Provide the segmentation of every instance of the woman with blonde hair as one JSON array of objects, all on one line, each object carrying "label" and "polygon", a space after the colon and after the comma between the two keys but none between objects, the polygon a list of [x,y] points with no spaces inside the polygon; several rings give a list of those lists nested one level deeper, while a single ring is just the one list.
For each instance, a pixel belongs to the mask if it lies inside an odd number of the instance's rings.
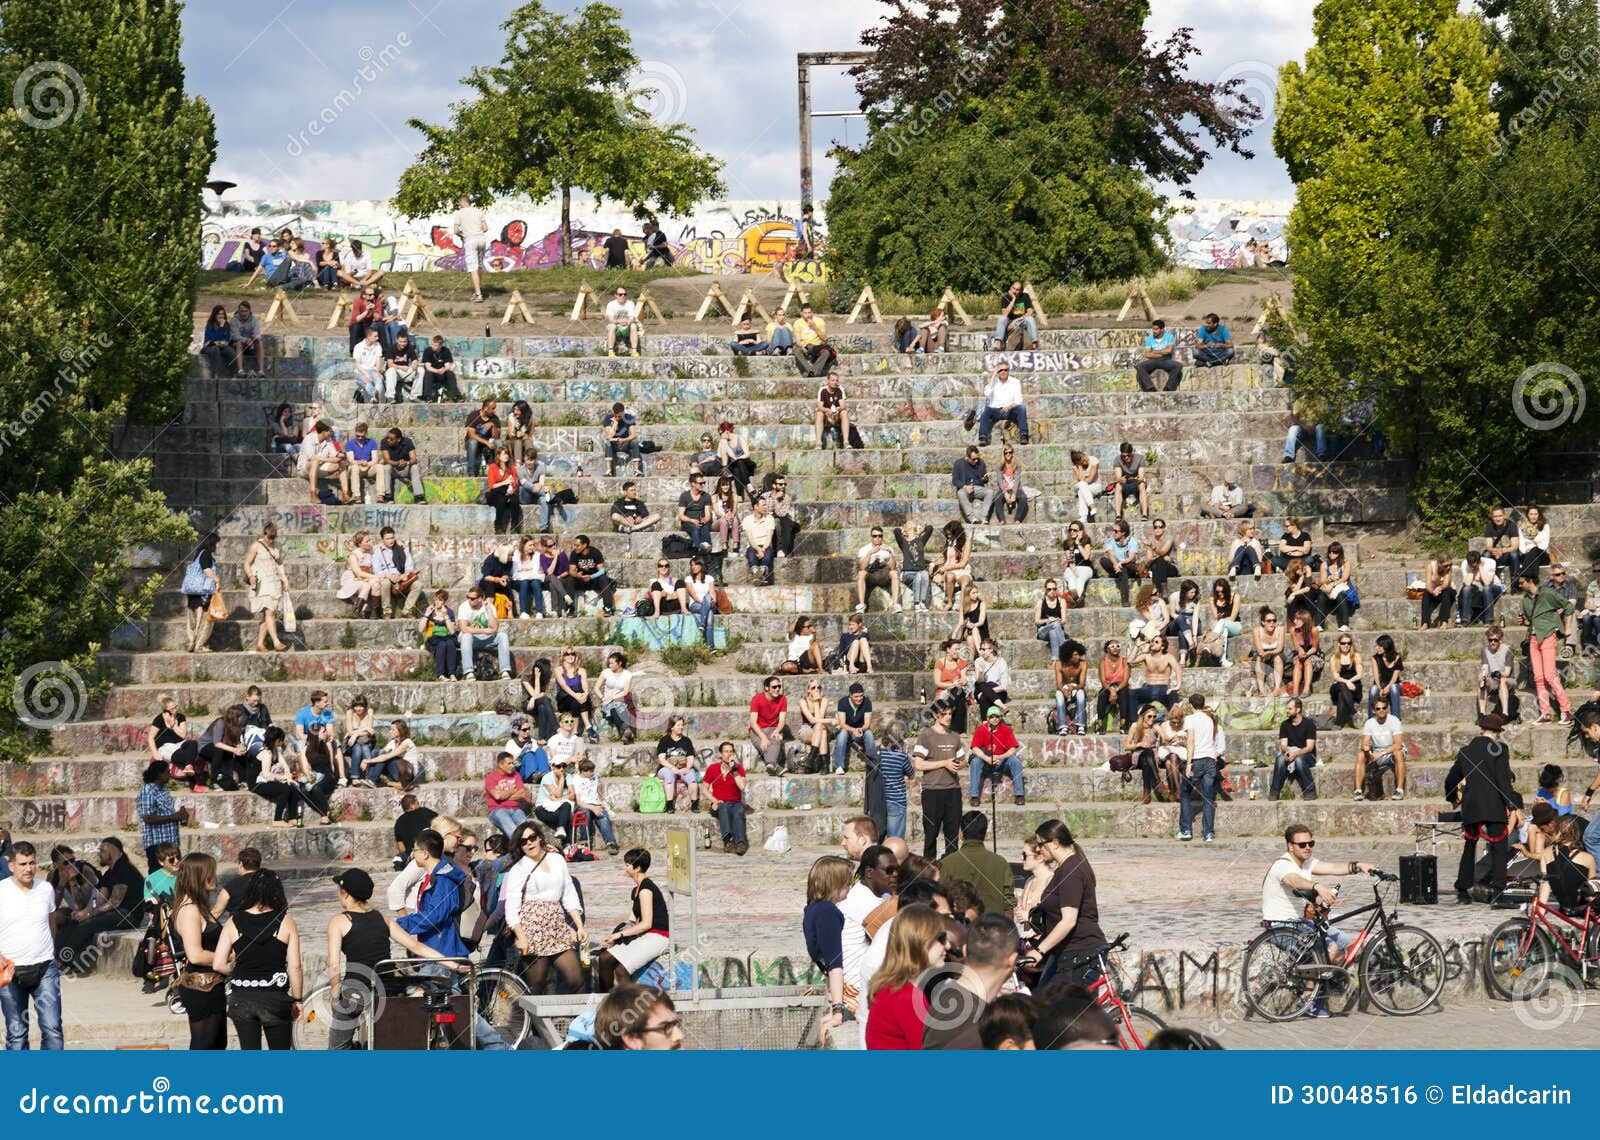
[{"label": "woman with blonde hair", "polygon": [[805,943],[812,962],[825,978],[829,1009],[819,1022],[820,1043],[827,1045],[830,1031],[837,1030],[848,1021],[854,1022],[857,995],[844,981],[843,945],[842,938],[844,916],[839,906],[853,884],[855,864],[843,857],[830,855],[816,859],[808,872],[803,923]]},{"label": "woman with blonde hair", "polygon": [[287,649],[278,636],[277,611],[284,605],[287,580],[283,564],[284,556],[277,544],[277,525],[270,521],[265,524],[260,537],[250,546],[241,571],[249,588],[249,610],[259,615],[260,623],[256,644],[250,652],[259,653],[268,652],[267,639],[271,639],[271,651],[282,652]]},{"label": "woman with blonde hair", "polygon": [[354,617],[375,617],[377,612],[376,579],[372,569],[373,541],[370,532],[358,531],[346,543],[346,559],[337,598],[350,604]]},{"label": "woman with blonde hair", "polygon": [[1021,857],[1022,869],[1029,877],[1017,899],[1014,919],[1025,938],[1038,933],[1031,929],[1029,917],[1033,907],[1037,905],[1053,873],[1054,861],[1035,836],[1030,835],[1023,839]]},{"label": "woman with blonde hair", "polygon": [[928,971],[942,966],[946,961],[948,938],[942,917],[928,905],[914,904],[898,911],[889,927],[887,949],[883,965],[872,977],[867,988],[870,1014],[865,1033],[866,1047],[873,1050],[921,1050],[929,1002],[919,983]]},{"label": "woman with blonde hair", "polygon": [[822,683],[817,679],[807,683],[805,693],[799,701],[799,711],[801,719],[801,735],[808,747],[807,766],[809,771],[821,771],[828,751],[828,728],[832,721],[823,692]]}]

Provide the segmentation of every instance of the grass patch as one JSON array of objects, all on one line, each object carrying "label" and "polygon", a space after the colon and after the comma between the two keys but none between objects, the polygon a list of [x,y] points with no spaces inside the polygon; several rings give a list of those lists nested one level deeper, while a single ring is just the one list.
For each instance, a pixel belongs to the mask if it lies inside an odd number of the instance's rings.
[{"label": "grass patch", "polygon": [[709,665],[716,659],[714,654],[705,644],[667,646],[658,653],[662,663],[679,675],[687,676],[693,674],[703,665]]}]

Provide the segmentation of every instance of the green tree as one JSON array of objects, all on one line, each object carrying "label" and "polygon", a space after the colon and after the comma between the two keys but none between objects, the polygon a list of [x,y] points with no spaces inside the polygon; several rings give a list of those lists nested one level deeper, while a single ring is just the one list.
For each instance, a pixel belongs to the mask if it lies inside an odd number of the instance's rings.
[{"label": "green tree", "polygon": [[1600,12],[1592,0],[1483,0],[1481,8],[1486,19],[1485,32],[1490,46],[1500,60],[1490,103],[1503,122],[1499,140],[1502,147],[1510,147],[1525,133],[1556,116],[1580,131],[1600,107]]},{"label": "green tree", "polygon": [[1190,80],[1185,71],[1195,52],[1187,28],[1156,44],[1143,31],[1150,8],[1144,0],[930,0],[913,8],[898,0],[885,0],[886,19],[861,37],[873,55],[854,70],[870,134],[860,151],[842,149],[829,200],[830,263],[842,274],[919,292],[943,286],[986,290],[1017,275],[1043,283],[1063,278],[1100,278],[1144,272],[1164,261],[1162,199],[1151,190],[1154,179],[1185,186],[1209,158],[1204,139],[1244,154],[1243,138],[1259,112],[1239,94],[1242,79],[1219,85]]},{"label": "green tree", "polygon": [[476,94],[451,106],[451,122],[444,127],[411,120],[428,142],[416,161],[401,176],[394,201],[397,208],[413,218],[453,206],[458,197],[524,196],[537,201],[560,194],[562,264],[571,262],[571,192],[585,190],[598,200],[622,203],[642,218],[655,213],[686,215],[699,201],[725,193],[720,161],[698,150],[686,125],[654,123],[639,100],[646,92],[629,89],[629,77],[639,64],[618,8],[590,2],[569,16],[547,10],[536,0],[515,9],[502,26],[508,37],[500,64],[476,68],[461,81]]},{"label": "green tree", "polygon": [[200,190],[215,153],[213,117],[202,101],[184,96],[179,5],[126,0],[87,0],[66,6],[44,0],[7,0],[0,15],[0,88],[13,96],[0,112],[0,244],[6,254],[0,285],[0,343],[6,347],[0,375],[0,455],[7,477],[0,495],[0,613],[6,614],[0,645],[0,690],[17,698],[0,704],[0,753],[39,743],[29,726],[82,710],[75,695],[64,711],[50,707],[48,688],[57,668],[88,674],[95,650],[118,625],[144,617],[159,583],[134,573],[129,552],[188,540],[193,532],[150,487],[150,462],[118,459],[118,429],[128,416],[162,422],[183,406],[199,249]]}]

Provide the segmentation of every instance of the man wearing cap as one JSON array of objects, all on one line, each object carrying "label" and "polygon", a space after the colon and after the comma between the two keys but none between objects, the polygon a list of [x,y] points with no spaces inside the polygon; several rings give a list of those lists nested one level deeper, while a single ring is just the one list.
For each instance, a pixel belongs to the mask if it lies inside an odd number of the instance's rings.
[{"label": "man wearing cap", "polygon": [[1152,376],[1158,371],[1166,376],[1165,391],[1176,391],[1182,378],[1182,367],[1175,359],[1175,335],[1167,330],[1164,321],[1158,319],[1153,321],[1150,335],[1145,339],[1142,357],[1135,366],[1136,377],[1141,389],[1147,392],[1157,391]]},{"label": "man wearing cap", "polygon": [[[1509,746],[1501,740],[1502,717],[1489,712],[1478,719],[1480,735],[1461,748],[1445,779],[1445,798],[1460,805],[1464,844],[1455,885],[1458,904],[1471,903],[1473,886],[1487,886],[1491,903],[1505,888],[1511,833],[1519,824],[1523,798],[1513,789]],[[1490,869],[1486,883],[1476,882],[1476,847],[1480,839],[1488,844]]]},{"label": "man wearing cap", "polygon": [[994,375],[986,382],[983,393],[985,403],[978,425],[979,447],[988,446],[993,425],[1002,421],[1014,421],[1020,433],[1020,442],[1027,445],[1030,441],[1029,429],[1020,380],[1012,379],[1008,362],[1002,359],[996,367]]},{"label": "man wearing cap", "polygon": [[848,695],[838,701],[836,719],[837,732],[833,749],[833,773],[842,775],[847,769],[849,751],[852,746],[861,748],[869,766],[875,762],[878,750],[872,732],[873,705],[860,682],[854,682],[849,686]]},{"label": "man wearing cap", "polygon": [[988,708],[985,722],[978,726],[973,736],[969,761],[969,804],[974,807],[979,806],[981,784],[986,768],[1007,774],[1012,778],[1015,803],[1020,806],[1025,804],[1025,785],[1019,743],[1013,730],[1004,720],[1004,710],[995,705]]}]

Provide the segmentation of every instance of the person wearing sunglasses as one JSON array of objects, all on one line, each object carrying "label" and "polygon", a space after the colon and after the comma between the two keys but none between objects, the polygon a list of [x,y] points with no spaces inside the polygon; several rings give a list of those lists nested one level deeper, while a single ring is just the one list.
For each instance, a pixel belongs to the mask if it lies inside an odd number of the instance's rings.
[{"label": "person wearing sunglasses", "polygon": [[637,304],[629,299],[628,290],[619,286],[614,292],[614,297],[605,307],[607,330],[607,355],[615,357],[619,338],[625,343],[631,357],[639,357],[642,338],[642,327],[639,320]]},{"label": "person wearing sunglasses", "polygon": [[[1356,861],[1326,861],[1313,858],[1315,843],[1311,830],[1302,824],[1290,824],[1285,831],[1286,850],[1269,868],[1262,887],[1261,906],[1263,922],[1293,928],[1297,931],[1310,930],[1312,924],[1304,916],[1305,900],[1294,892],[1298,890],[1314,890],[1320,903],[1331,907],[1337,896],[1321,880],[1370,872],[1376,868],[1372,863]],[[1330,928],[1326,947],[1331,965],[1338,965],[1343,959],[1343,949],[1346,939],[1342,932]],[[1326,1018],[1331,1015],[1320,997],[1308,1012],[1308,1016]]]},{"label": "person wearing sunglasses", "polygon": [[658,988],[628,983],[613,988],[595,1014],[596,1044],[603,1050],[678,1050],[683,1048],[684,1036],[683,1022],[670,997]]}]

